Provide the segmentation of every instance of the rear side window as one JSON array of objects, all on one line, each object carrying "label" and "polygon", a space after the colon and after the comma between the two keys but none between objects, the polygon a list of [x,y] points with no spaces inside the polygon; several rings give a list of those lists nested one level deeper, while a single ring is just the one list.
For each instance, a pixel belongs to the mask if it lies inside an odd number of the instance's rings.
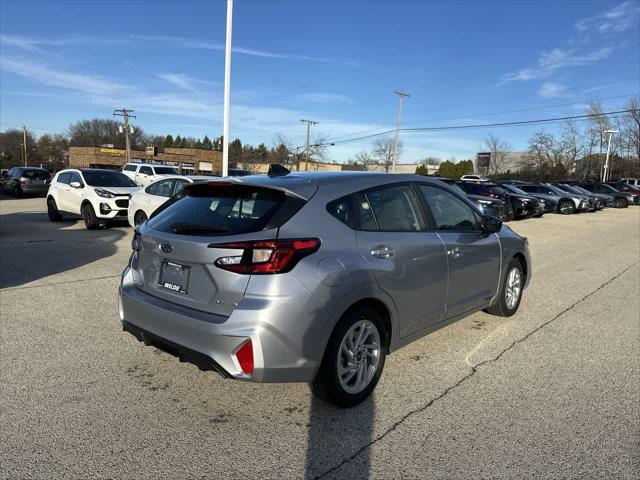
[{"label": "rear side window", "polygon": [[292,217],[305,203],[302,199],[290,196],[278,190],[245,185],[218,185],[201,184],[189,186],[155,212],[148,224],[152,228],[159,231],[190,235],[231,235],[255,232],[279,227]]},{"label": "rear side window", "polygon": [[65,172],[67,173],[62,173],[58,175],[57,182],[60,183],[69,185],[71,177],[71,172]]},{"label": "rear side window", "polygon": [[129,165],[125,165],[124,170],[126,171],[130,171],[135,172],[137,167],[135,166],[137,165],[133,165],[127,164]]},{"label": "rear side window", "polygon": [[419,231],[424,230],[425,226],[418,202],[409,185],[400,185],[366,192],[366,196],[378,226],[381,231],[396,231],[400,232]]},{"label": "rear side window", "polygon": [[29,179],[38,180],[46,180],[50,178],[50,175],[48,171],[44,170],[24,170],[22,174],[22,176]]},{"label": "rear side window", "polygon": [[152,175],[153,173],[151,167],[146,166],[142,166],[139,171],[140,174]]}]

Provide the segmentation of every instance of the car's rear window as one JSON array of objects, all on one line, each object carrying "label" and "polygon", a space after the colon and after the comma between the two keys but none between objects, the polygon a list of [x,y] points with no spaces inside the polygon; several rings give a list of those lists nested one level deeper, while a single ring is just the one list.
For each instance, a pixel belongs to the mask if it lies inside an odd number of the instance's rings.
[{"label": "car's rear window", "polygon": [[186,187],[173,199],[156,211],[147,224],[152,228],[159,231],[188,235],[231,235],[255,232],[279,227],[288,220],[305,204],[304,200],[286,194],[279,190],[246,185],[229,185],[193,184]]},{"label": "car's rear window", "polygon": [[38,180],[46,180],[50,178],[51,176],[49,172],[45,170],[24,170],[22,173],[22,177],[29,179]]}]

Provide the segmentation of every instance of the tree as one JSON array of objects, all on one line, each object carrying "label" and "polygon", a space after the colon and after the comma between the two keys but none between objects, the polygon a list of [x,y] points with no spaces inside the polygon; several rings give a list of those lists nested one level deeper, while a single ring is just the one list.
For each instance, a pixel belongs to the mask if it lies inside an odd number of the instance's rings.
[{"label": "tree", "polygon": [[433,157],[426,157],[418,162],[418,166],[416,168],[416,174],[420,175],[424,175],[426,176],[430,174],[429,166],[439,166],[442,162],[441,158]]},{"label": "tree", "polygon": [[437,174],[442,177],[453,178],[459,178],[458,169],[455,163],[449,160],[446,160],[440,164]]},{"label": "tree", "polygon": [[[2,168],[8,168],[24,164],[23,138],[24,132],[20,129],[10,129],[0,134],[0,158],[2,161]],[[33,165],[38,164],[39,160],[36,154],[37,151],[35,138],[31,132],[27,130],[26,134],[27,146],[27,158],[29,165]]]},{"label": "tree", "polygon": [[[373,157],[382,165],[387,173],[388,173],[393,163],[394,141],[393,137],[381,137],[374,141],[372,153]],[[397,156],[399,159],[402,149],[402,143],[401,140],[398,144],[397,152]]]},{"label": "tree", "polygon": [[[115,121],[110,119],[93,119],[91,120],[83,120],[70,125],[68,129],[67,134],[71,146],[98,146],[106,144],[112,144],[118,148],[125,148],[125,135],[120,132],[121,123]],[[144,139],[145,135],[142,129],[133,125],[133,132],[130,136],[131,144],[132,148],[139,148],[144,147]]]},{"label": "tree", "polygon": [[206,149],[207,150],[211,150],[213,149],[213,145],[211,141],[207,135],[205,133],[205,135],[202,141],[202,148]]},{"label": "tree", "polygon": [[172,146],[176,148],[177,148],[181,147],[182,141],[182,139],[180,135],[178,134],[175,138],[175,139]]},{"label": "tree", "polygon": [[62,134],[53,134],[55,135],[44,134],[38,138],[36,143],[37,149],[37,160],[47,168],[54,171],[64,168],[65,163],[68,158],[68,151],[69,143],[67,138]]},{"label": "tree", "polygon": [[377,164],[376,160],[369,152],[365,151],[359,151],[354,157],[353,164],[362,166],[364,171],[368,171],[370,167]]},{"label": "tree", "polygon": [[485,140],[485,144],[490,153],[491,153],[489,167],[489,175],[497,175],[504,172],[507,162],[508,155],[512,148],[507,141],[503,140],[491,133]]},{"label": "tree", "polygon": [[166,136],[164,140],[164,147],[172,147],[174,143],[174,140],[172,135],[170,134]]},{"label": "tree", "polygon": [[229,162],[237,162],[242,161],[243,153],[242,142],[236,138],[229,145]]}]

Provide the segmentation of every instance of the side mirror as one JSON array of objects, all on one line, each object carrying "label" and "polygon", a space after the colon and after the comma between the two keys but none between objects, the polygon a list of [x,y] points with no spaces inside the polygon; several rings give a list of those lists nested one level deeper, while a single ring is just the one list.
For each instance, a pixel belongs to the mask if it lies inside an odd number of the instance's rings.
[{"label": "side mirror", "polygon": [[491,234],[496,233],[500,231],[502,226],[502,221],[494,217],[486,215],[482,217],[481,226],[481,230],[486,234]]},{"label": "side mirror", "polygon": [[83,188],[83,186],[80,182],[76,181],[69,183],[69,186],[73,188]]}]

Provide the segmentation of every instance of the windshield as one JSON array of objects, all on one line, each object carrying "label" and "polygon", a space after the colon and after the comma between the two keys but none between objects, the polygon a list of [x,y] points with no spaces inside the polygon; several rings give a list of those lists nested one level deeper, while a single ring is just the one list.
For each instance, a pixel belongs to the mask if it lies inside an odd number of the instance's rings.
[{"label": "windshield", "polygon": [[562,185],[560,188],[566,191],[566,192],[580,194],[586,194],[591,195],[591,192],[589,192],[580,188],[580,187],[568,185]]},{"label": "windshield", "polygon": [[173,175],[173,174],[177,175],[178,173],[177,169],[174,167],[154,167],[156,174],[162,174]]},{"label": "windshield", "polygon": [[558,194],[562,195],[566,192],[564,192],[559,188],[553,185],[552,185],[546,184],[548,185],[544,185],[552,191]]},{"label": "windshield", "polygon": [[87,184],[91,186],[100,187],[136,187],[137,185],[128,177],[121,172],[106,170],[84,170],[82,174]]},{"label": "windshield", "polygon": [[513,185],[506,185],[502,187],[505,188],[513,192],[514,193],[522,195],[528,195],[528,193]]},{"label": "windshield", "polygon": [[488,191],[493,194],[497,194],[499,195],[508,193],[502,188],[497,186],[492,186],[488,188]]}]

